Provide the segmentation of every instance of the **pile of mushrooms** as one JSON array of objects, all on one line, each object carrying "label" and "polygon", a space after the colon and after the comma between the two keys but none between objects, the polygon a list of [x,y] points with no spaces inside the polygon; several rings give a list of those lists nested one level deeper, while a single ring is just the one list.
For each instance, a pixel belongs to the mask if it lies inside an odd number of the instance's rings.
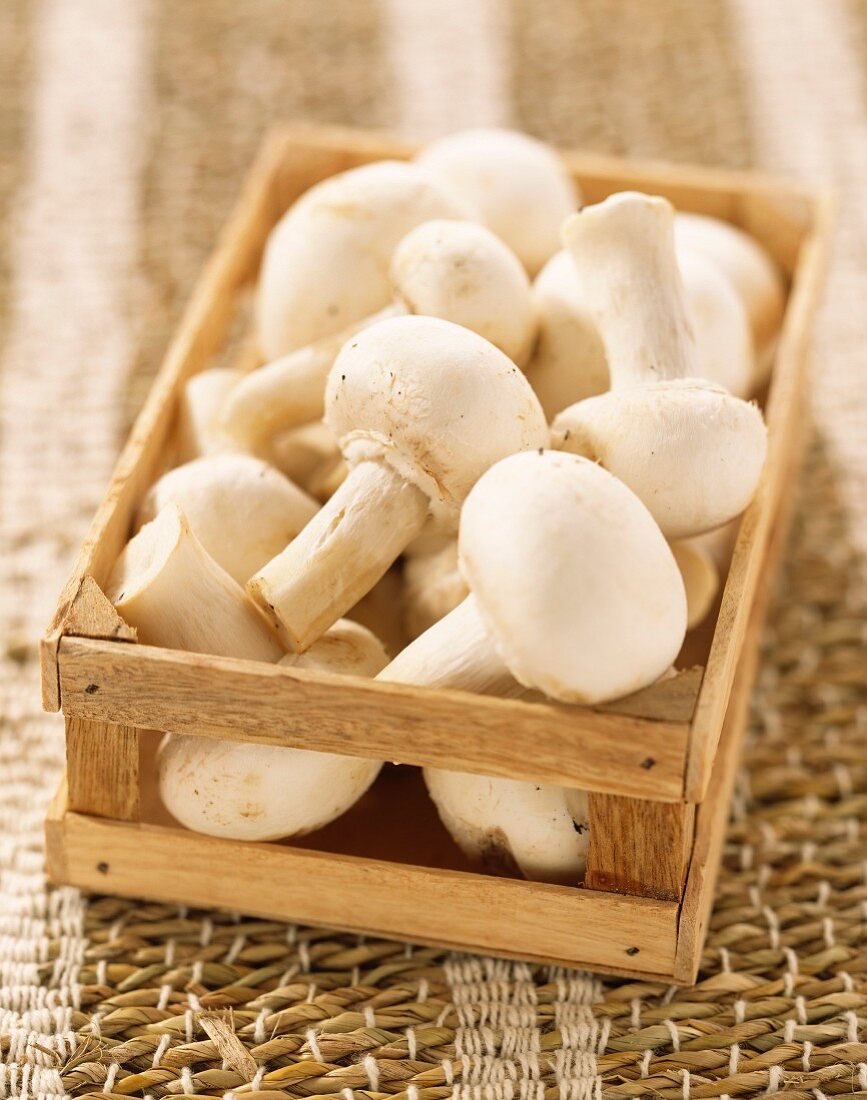
[{"label": "pile of mushrooms", "polygon": [[[589,706],[615,701],[672,674],[687,633],[712,611],[736,521],[757,490],[766,454],[766,430],[754,397],[765,383],[785,304],[783,278],[759,244],[733,225],[674,209],[661,197],[623,192],[582,210],[580,193],[558,155],[535,139],[506,130],[471,130],[431,143],[411,162],[380,162],[346,171],[310,188],[287,211],[269,236],[259,277],[255,340],[258,366],[206,369],[186,384],[179,403],[172,467],[149,489],[105,591],[144,644],[413,685]],[[159,789],[165,808],[186,828],[235,839],[269,840],[310,833],[351,809],[375,780],[382,762],[253,742],[236,743],[171,731],[157,756]],[[589,838],[585,791],[427,768],[423,778],[446,828],[466,854],[489,871],[569,884],[581,880]]]}]

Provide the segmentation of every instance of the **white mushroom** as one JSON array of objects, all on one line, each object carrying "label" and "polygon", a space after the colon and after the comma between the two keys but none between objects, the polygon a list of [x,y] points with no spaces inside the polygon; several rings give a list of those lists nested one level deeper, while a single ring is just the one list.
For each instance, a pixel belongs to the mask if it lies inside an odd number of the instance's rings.
[{"label": "white mushroom", "polygon": [[737,397],[747,397],[753,392],[756,369],[752,332],[744,305],[728,279],[715,264],[696,251],[683,246],[676,248],[677,262],[684,288],[687,312],[695,338],[697,355],[695,365],[698,376],[720,385]]},{"label": "white mushroom", "polygon": [[241,585],[287,545],[317,512],[318,504],[277,470],[260,459],[245,454],[223,454],[200,458],[170,471],[157,481],[143,500],[138,516],[138,525],[148,523],[166,506],[173,503],[179,505],[196,536],[213,559]]},{"label": "white mushroom", "polygon": [[[251,742],[223,742],[195,736],[169,735],[163,740],[158,755],[159,789],[164,805],[181,824],[200,833],[243,840],[262,841],[308,833],[335,819],[351,807],[375,780],[382,762]],[[368,677],[375,675],[387,661],[387,655],[376,638],[361,625],[341,619],[304,656],[286,654],[280,662],[300,668]]]},{"label": "white mushroom", "polygon": [[460,218],[466,216],[462,204],[414,164],[386,161],[368,164],[328,178],[306,191],[279,221],[269,237],[263,259],[257,303],[257,326],[261,351],[267,362],[344,330],[386,307],[393,297],[388,268],[396,245],[414,226],[434,218]]},{"label": "white mushroom", "polygon": [[[588,295],[569,252],[561,249],[545,266],[532,285],[537,314],[538,338],[533,357],[525,372],[550,421],[563,409],[586,398],[605,392],[611,384],[605,348],[591,309],[592,295]],[[697,343],[696,374],[720,384],[737,396],[745,396],[753,390],[755,369],[752,335],[745,309],[729,280],[712,262],[687,247],[677,249],[677,261],[684,288],[688,316]]]},{"label": "white mushroom", "polygon": [[755,239],[738,227],[710,216],[683,212],[676,215],[675,234],[678,247],[686,246],[714,262],[726,275],[739,295],[747,312],[753,336],[757,366],[757,384],[767,378],[785,308],[785,288],[780,271],[768,253]]},{"label": "white mushroom", "polygon": [[738,515],[753,497],[764,463],[767,446],[766,430],[759,409],[727,393],[721,386],[697,378],[695,341],[689,323],[674,248],[672,207],[664,199],[624,192],[571,217],[564,227],[564,237],[580,275],[606,349],[612,383],[610,392],[579,402],[558,415],[551,430],[553,445],[598,461],[631,488],[647,506],[668,538],[679,539],[713,529]]},{"label": "white mushroom", "polygon": [[609,386],[609,374],[604,345],[584,300],[576,269],[567,251],[562,250],[554,254],[533,282],[533,296],[536,308],[538,329],[537,343],[530,363],[525,372],[549,420],[566,407],[586,398],[606,391]]},{"label": "white mushroom", "polygon": [[581,205],[578,189],[559,157],[545,144],[522,133],[503,129],[472,129],[457,132],[428,144],[417,156],[416,163],[470,207],[477,217],[510,246],[532,277],[559,247],[559,230],[564,219]]},{"label": "white mushroom", "polygon": [[460,568],[473,594],[409,646],[381,673],[379,679],[476,691],[507,692],[511,675],[521,684],[564,702],[597,703],[627,695],[657,680],[676,658],[686,630],[686,600],[680,573],[669,548],[647,509],[624,485],[596,464],[572,455],[549,451],[514,455],[498,463],[480,478],[463,505],[459,537]]},{"label": "white mushroom", "polygon": [[323,417],[326,378],[342,345],[363,329],[387,316],[413,314],[443,318],[479,333],[521,366],[526,363],[535,338],[535,317],[529,282],[520,262],[495,235],[483,226],[467,221],[437,220],[422,223],[405,235],[393,253],[389,272],[394,291],[394,303],[346,330],[286,355],[247,375],[229,396],[222,409],[222,424],[227,433],[245,447],[253,447],[280,431]]},{"label": "white mushroom", "polygon": [[220,419],[222,407],[229,393],[244,376],[243,371],[227,368],[211,368],[194,375],[184,386],[179,403],[177,433],[178,458],[182,463],[204,455],[237,450],[239,445],[223,428]]},{"label": "white mushroom", "polygon": [[681,574],[686,594],[688,611],[687,628],[691,629],[698,625],[705,619],[709,612],[719,589],[719,573],[716,565],[710,554],[701,548],[697,541],[689,539],[671,543],[671,549]]},{"label": "white mushroom", "polygon": [[469,590],[459,570],[457,540],[450,538],[436,549],[424,554],[415,554],[406,558],[403,569],[403,588],[404,620],[409,638],[416,638],[459,605],[469,595]]},{"label": "white mushroom", "polygon": [[136,629],[141,643],[195,652],[273,662],[285,654],[267,621],[246,596],[242,587],[207,553],[176,503],[167,505],[129,541],[116,562],[105,591],[121,616]]},{"label": "white mushroom", "polygon": [[271,440],[267,448],[268,461],[292,481],[310,493],[311,482],[318,479],[322,468],[328,466],[341,459],[339,447],[332,431],[321,421],[315,421],[278,434]]},{"label": "white mushroom", "polygon": [[273,620],[290,649],[301,652],[368,591],[433,515],[444,528],[455,529],[463,499],[484,471],[508,453],[543,446],[547,435],[544,415],[524,376],[502,352],[470,330],[440,319],[410,316],[381,322],[364,331],[343,348],[329,376],[326,394],[326,420],[338,437],[350,471],[340,488],[295,540],[248,583],[248,591]]},{"label": "white mushroom", "polygon": [[587,796],[584,791],[503,778],[496,778],[428,768],[423,771],[427,788],[445,826],[464,853],[487,870],[495,872],[519,870],[527,879],[572,885],[581,879],[585,868],[589,830]]}]

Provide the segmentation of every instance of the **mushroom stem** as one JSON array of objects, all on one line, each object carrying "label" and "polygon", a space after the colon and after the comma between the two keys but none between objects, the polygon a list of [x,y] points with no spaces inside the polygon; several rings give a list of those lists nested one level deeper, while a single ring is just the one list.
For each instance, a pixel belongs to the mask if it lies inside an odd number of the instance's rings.
[{"label": "mushroom stem", "polygon": [[589,308],[603,337],[613,389],[631,384],[700,376],[694,334],[687,314],[685,294],[674,248],[673,210],[667,200],[626,192],[575,214],[565,224],[562,236],[576,266]]},{"label": "mushroom stem", "polygon": [[341,347],[363,328],[388,317],[406,315],[407,308],[398,302],[334,334],[292,352],[244,376],[228,395],[222,407],[220,420],[223,430],[234,440],[248,448],[263,444],[280,432],[321,419],[324,412],[324,392],[328,374]]},{"label": "mushroom stem", "polygon": [[356,604],[384,574],[406,546],[423,529],[431,506],[428,496],[385,462],[366,460],[354,467],[338,490],[294,540],[247,583],[247,592],[271,619],[284,642],[295,652],[303,652],[338,618]]},{"label": "mushroom stem", "polygon": [[211,558],[192,531],[178,505],[169,505],[139,531],[119,557],[105,592],[125,621],[137,629],[140,640],[145,644],[210,654],[271,662],[278,661],[284,652],[263,618],[246,597],[242,587]]},{"label": "mushroom stem", "polygon": [[452,611],[432,626],[402,651],[376,678],[384,681],[412,684],[507,697],[516,697],[524,691],[511,674],[497,651],[492,638],[481,617],[475,596],[470,594]]}]

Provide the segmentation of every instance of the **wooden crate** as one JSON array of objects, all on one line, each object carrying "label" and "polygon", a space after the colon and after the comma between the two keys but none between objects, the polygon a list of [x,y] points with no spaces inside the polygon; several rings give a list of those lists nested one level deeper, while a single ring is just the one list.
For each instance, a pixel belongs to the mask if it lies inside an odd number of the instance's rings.
[{"label": "wooden crate", "polygon": [[[268,230],[297,195],[327,175],[376,159],[409,156],[413,148],[386,136],[325,128],[281,128],[268,139],[200,282],[119,462],[42,645],[44,705],[66,717],[67,775],[45,823],[50,878],[90,890],[233,909],[407,940],[658,979],[691,981],[696,973],[710,907],[771,578],[783,543],[794,474],[805,436],[805,355],[822,280],[831,211],[829,196],[758,175],[564,153],[588,203],[625,188],[665,195],[680,209],[708,213],[743,226],[769,249],[790,279],[789,302],[765,409],[770,434],[768,461],[757,496],[744,516],[720,605],[708,628],[687,641],[687,657],[698,655],[701,664],[624,702],[594,709],[499,699],[349,678],[138,645],[100,590],[126,538],[140,498],[167,462],[180,390],[187,379],[223,354],[256,275]],[[263,742],[582,787],[591,792],[588,867],[583,887],[563,887],[474,873],[442,829],[413,769],[388,769],[354,810],[319,833],[291,843],[246,843],[203,837],[166,822],[149,791],[155,730]]]}]

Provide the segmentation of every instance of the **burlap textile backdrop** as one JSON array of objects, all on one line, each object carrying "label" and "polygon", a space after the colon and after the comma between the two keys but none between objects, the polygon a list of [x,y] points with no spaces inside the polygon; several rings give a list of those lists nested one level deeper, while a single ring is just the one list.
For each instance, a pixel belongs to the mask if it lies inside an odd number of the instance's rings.
[{"label": "burlap textile backdrop", "polygon": [[[0,1096],[122,1095],[311,1096],[503,1097],[825,1095],[867,1090],[867,717],[864,556],[867,549],[867,325],[867,6],[854,0],[330,0],[4,0],[0,6],[0,337],[2,341],[0,490],[3,651],[0,708]],[[64,753],[60,723],[39,710],[34,642],[109,473],[114,454],[266,123],[283,116],[388,127],[424,136],[473,122],[508,122],[566,144],[605,151],[777,169],[840,185],[844,207],[836,261],[815,352],[815,444],[803,484],[800,512],[766,637],[750,742],[735,801],[715,913],[699,983],[692,990],[613,982],[537,966],[501,963],[226,916],[46,891],[41,873],[41,817]],[[222,1055],[198,1023],[206,1007],[233,1007],[233,1029],[253,1059]]]}]

